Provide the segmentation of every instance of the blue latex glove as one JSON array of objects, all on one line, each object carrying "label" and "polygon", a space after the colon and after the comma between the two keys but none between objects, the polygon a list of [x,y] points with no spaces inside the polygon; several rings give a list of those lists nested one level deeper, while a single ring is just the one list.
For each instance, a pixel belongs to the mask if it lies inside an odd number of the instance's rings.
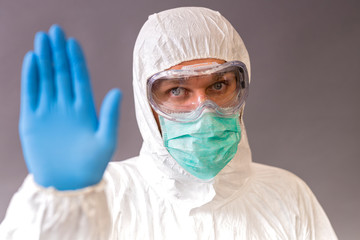
[{"label": "blue latex glove", "polygon": [[66,39],[64,32],[59,26],[55,25],[50,28],[48,35],[42,31],[36,34],[34,44],[34,52],[28,52],[24,58],[22,72],[21,106],[20,113],[19,130],[24,156],[29,172],[33,174],[35,181],[45,187],[52,186],[59,190],[71,190],[78,189],[93,185],[101,181],[104,172],[114,152],[116,146],[119,105],[121,101],[121,92],[117,89],[111,90],[104,99],[98,120],[95,107],[87,68],[84,56],[79,43],[74,39]]}]

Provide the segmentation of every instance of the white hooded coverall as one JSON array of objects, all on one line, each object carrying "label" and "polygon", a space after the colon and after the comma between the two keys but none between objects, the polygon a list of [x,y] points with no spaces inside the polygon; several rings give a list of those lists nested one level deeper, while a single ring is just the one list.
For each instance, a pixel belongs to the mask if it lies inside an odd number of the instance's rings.
[{"label": "white hooded coverall", "polygon": [[253,163],[244,125],[241,118],[242,136],[235,158],[210,182],[201,182],[181,168],[165,149],[163,141],[146,96],[146,81],[152,75],[184,61],[203,58],[215,58],[229,61],[236,60],[244,62],[250,72],[249,56],[242,40],[230,23],[219,13],[208,9],[193,7],[174,9],[151,15],[139,33],[134,50],[133,69],[133,83],[137,121],[144,141],[139,156],[120,162],[111,162],[106,170],[103,181],[94,186],[75,191],[58,191],[52,188],[42,188],[35,183],[32,176],[28,176],[19,191],[13,196],[5,218],[0,227],[0,239],[7,239],[151,239],[317,239],[336,240],[336,236],[326,215],[308,186],[300,179],[291,173],[274,167]]}]

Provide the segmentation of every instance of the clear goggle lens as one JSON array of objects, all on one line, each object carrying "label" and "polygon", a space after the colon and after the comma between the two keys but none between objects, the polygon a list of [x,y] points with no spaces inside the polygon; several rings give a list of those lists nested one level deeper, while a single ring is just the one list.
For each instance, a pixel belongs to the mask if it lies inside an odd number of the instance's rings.
[{"label": "clear goggle lens", "polygon": [[238,114],[240,109],[248,94],[249,83],[247,70],[244,64],[238,61],[233,61],[220,64],[215,63],[208,65],[202,66],[188,66],[184,69],[164,71],[154,75],[149,79],[147,84],[148,98],[151,105],[156,112],[162,116],[168,119],[181,122],[188,122],[197,120],[205,110],[217,113],[219,116],[228,117]]}]

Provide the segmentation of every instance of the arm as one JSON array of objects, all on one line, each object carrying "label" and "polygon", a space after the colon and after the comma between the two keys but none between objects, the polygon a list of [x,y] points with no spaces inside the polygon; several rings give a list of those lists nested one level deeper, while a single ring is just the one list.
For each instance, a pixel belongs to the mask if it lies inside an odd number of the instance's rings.
[{"label": "arm", "polygon": [[92,238],[86,237],[88,232],[102,232],[100,221],[107,223],[109,218],[102,178],[108,163],[111,159],[116,145],[118,110],[121,94],[119,90],[111,90],[106,96],[98,119],[96,114],[88,72],[84,56],[79,43],[74,39],[66,39],[65,35],[61,28],[55,25],[51,27],[49,33],[37,32],[34,43],[34,50],[27,53],[23,61],[19,132],[25,160],[30,174],[19,191],[13,197],[5,219],[0,228],[0,236],[9,239],[25,236],[37,239],[41,237],[56,239],[62,239],[69,234],[75,239],[107,239],[99,235]]},{"label": "arm", "polygon": [[111,217],[111,211],[109,211],[105,191],[106,183],[103,181],[96,185],[74,191],[59,191],[53,188],[45,188],[35,183],[32,175],[28,175],[18,192],[13,195],[4,220],[0,226],[0,239],[8,240],[29,239],[46,239],[61,240],[65,239],[108,240],[110,235],[112,226]]}]

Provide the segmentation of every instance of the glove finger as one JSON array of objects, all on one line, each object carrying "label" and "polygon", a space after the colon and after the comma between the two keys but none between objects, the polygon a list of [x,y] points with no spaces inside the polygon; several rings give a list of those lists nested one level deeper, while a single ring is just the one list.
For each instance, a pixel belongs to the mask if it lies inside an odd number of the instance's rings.
[{"label": "glove finger", "polygon": [[21,79],[21,112],[23,113],[28,110],[35,111],[37,106],[38,96],[38,92],[39,76],[37,63],[35,54],[30,51],[25,56],[23,61]]},{"label": "glove finger", "polygon": [[39,106],[45,106],[49,104],[53,100],[55,96],[55,92],[53,80],[52,60],[51,53],[50,42],[47,34],[43,32],[36,33],[34,44],[34,50],[37,56],[37,60],[39,69],[39,90],[40,97],[39,102]]},{"label": "glove finger", "polygon": [[73,82],[74,87],[74,91],[75,105],[80,107],[84,107],[91,110],[95,112],[94,102],[93,99],[91,86],[90,79],[84,55],[80,45],[75,39],[71,38],[67,42],[67,50],[70,62],[70,65]]},{"label": "glove finger", "polygon": [[73,89],[71,79],[70,69],[69,62],[66,50],[66,37],[64,32],[59,25],[53,25],[49,31],[49,35],[51,44],[52,52],[52,57],[54,65],[54,73],[55,83],[57,94],[57,98],[60,103],[73,103]]},{"label": "glove finger", "polygon": [[121,91],[118,89],[113,89],[109,91],[104,100],[101,107],[99,121],[99,126],[98,133],[101,139],[105,140],[107,142],[113,143],[115,147],[115,144],[117,136],[117,131],[119,115],[119,110],[120,112],[119,106],[121,105],[122,95]]}]

